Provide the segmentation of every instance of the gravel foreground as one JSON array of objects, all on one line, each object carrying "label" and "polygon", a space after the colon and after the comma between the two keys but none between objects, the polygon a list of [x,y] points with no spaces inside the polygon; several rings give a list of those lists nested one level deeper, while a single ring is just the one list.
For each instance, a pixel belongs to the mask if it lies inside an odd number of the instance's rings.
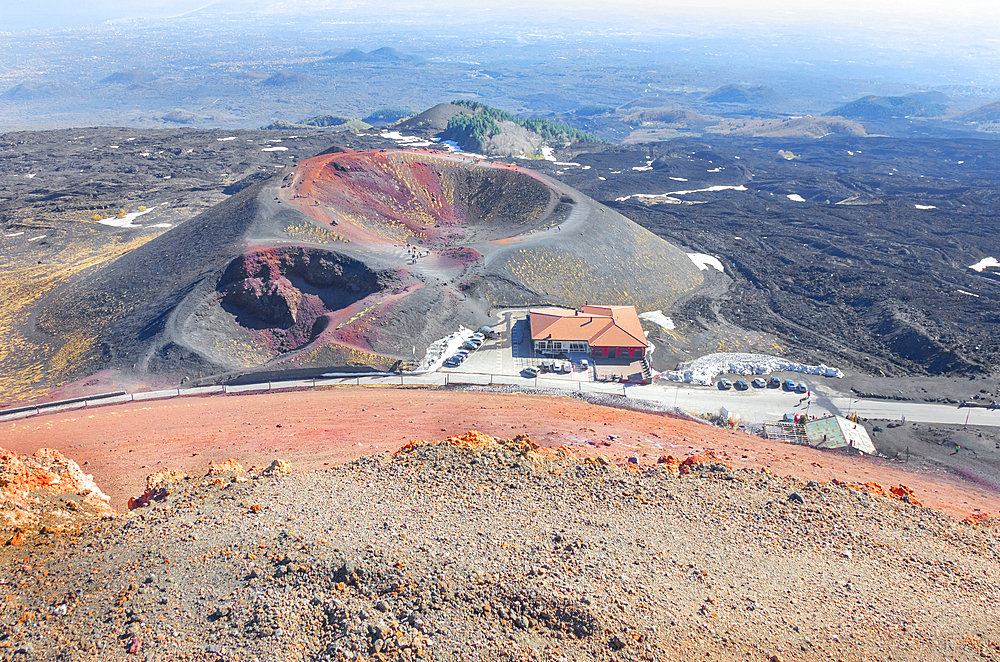
[{"label": "gravel foreground", "polygon": [[395,453],[367,457],[328,471],[286,475],[282,464],[246,473],[235,463],[214,465],[209,476],[194,479],[161,471],[133,511],[59,532],[44,529],[0,550],[0,654],[4,660],[521,660],[773,660],[1000,659],[1000,536],[993,520],[971,525],[947,515],[852,487],[797,481],[747,469],[733,470],[711,459],[618,467],[600,458],[581,462],[565,452],[542,449],[525,437],[499,441],[474,432],[441,443],[411,443]]}]

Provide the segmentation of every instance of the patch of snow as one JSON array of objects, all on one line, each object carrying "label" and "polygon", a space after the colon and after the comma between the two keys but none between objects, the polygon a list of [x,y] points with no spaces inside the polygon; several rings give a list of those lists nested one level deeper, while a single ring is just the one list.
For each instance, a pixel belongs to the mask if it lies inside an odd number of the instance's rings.
[{"label": "patch of snow", "polygon": [[671,180],[681,182],[685,182],[689,181],[688,179],[679,177],[670,177]]},{"label": "patch of snow", "polygon": [[139,155],[143,157],[150,157],[152,153],[148,152],[143,152],[139,154]]},{"label": "patch of snow", "polygon": [[987,257],[968,267],[978,272],[983,272],[988,267],[1000,268],[1000,262],[994,257]]},{"label": "patch of snow", "polygon": [[31,179],[35,178],[36,174],[37,173],[30,173],[25,175],[26,178]]},{"label": "patch of snow", "polygon": [[458,331],[434,342],[427,349],[423,358],[414,373],[422,373],[435,371],[442,367],[444,361],[457,352],[465,341],[472,337],[473,331],[464,327],[460,326]]},{"label": "patch of snow", "polygon": [[847,153],[852,156],[855,154],[853,151],[848,150]]},{"label": "patch of snow", "polygon": [[964,160],[961,160],[956,163],[960,164],[964,164]]},{"label": "patch of snow", "polygon": [[39,236],[38,236],[28,239],[29,242],[36,241],[44,238],[48,235],[41,235]]},{"label": "patch of snow", "polygon": [[696,253],[687,253],[688,256],[697,267],[701,270],[706,270],[710,267],[714,268],[720,272],[724,272],[724,268],[720,260],[716,257],[711,255]]},{"label": "patch of snow", "polygon": [[582,166],[582,164],[574,162],[559,162],[557,161],[553,164],[560,166]]},{"label": "patch of snow", "polygon": [[722,374],[760,375],[783,371],[830,377],[843,378],[843,371],[824,365],[812,366],[794,362],[779,357],[760,354],[718,353],[709,355],[681,364],[677,370],[660,373],[656,376],[673,381],[696,384],[708,385],[713,383],[716,376]]},{"label": "patch of snow", "polygon": [[656,198],[665,197],[670,198],[671,196],[684,195],[701,192],[717,192],[726,190],[743,191],[749,190],[743,185],[734,186],[730,185],[717,185],[706,188],[691,190],[683,190],[660,194],[637,194],[616,198],[617,202],[625,201],[632,197],[643,198]]},{"label": "patch of snow", "polygon": [[980,298],[980,295],[969,292],[964,290],[959,289],[955,291],[959,292],[958,293],[970,296],[977,298]]},{"label": "patch of snow", "polygon": [[119,146],[117,145],[109,145],[110,149],[119,149]]},{"label": "patch of snow", "polygon": [[260,149],[263,152],[271,152],[288,151],[288,148],[283,146],[276,147],[269,147]]},{"label": "patch of snow", "polygon": [[621,174],[621,171],[610,171],[610,174]]},{"label": "patch of snow", "polygon": [[605,177],[600,176],[597,178],[601,181],[607,181]]},{"label": "patch of snow", "polygon": [[653,169],[652,166],[636,166],[631,168],[633,169],[631,170],[640,171],[649,171]]},{"label": "patch of snow", "polygon": [[554,148],[547,146],[542,146],[541,151],[542,149],[543,159],[550,161],[555,162],[556,158],[554,156]]},{"label": "patch of snow", "polygon": [[22,231],[21,231],[9,234],[4,234],[5,237],[15,237],[23,235],[25,233]]},{"label": "patch of snow", "polygon": [[217,138],[216,141],[223,142],[232,141],[238,139],[234,136],[229,136],[231,137]]},{"label": "patch of snow", "polygon": [[790,200],[797,202],[806,202],[806,201],[803,197],[798,194],[788,194],[786,197]]},{"label": "patch of snow", "polygon": [[662,310],[658,310],[654,311],[650,311],[639,314],[639,318],[648,320],[658,325],[666,330],[673,330],[676,328],[672,319],[663,314]]},{"label": "patch of snow", "polygon": [[712,173],[716,173],[721,172],[722,168],[720,167],[716,167],[718,168],[708,170],[705,172]]},{"label": "patch of snow", "polygon": [[936,209],[937,207],[933,205],[926,205],[914,204],[915,208],[919,210],[925,210]]},{"label": "patch of snow", "polygon": [[172,224],[168,223],[159,223],[157,224],[153,224],[145,227],[150,228],[168,228],[172,227]]},{"label": "patch of snow", "polygon": [[163,179],[168,180],[172,178],[171,174],[166,176],[164,176]]},{"label": "patch of snow", "polygon": [[146,209],[148,210],[128,213],[122,218],[108,218],[102,219],[96,222],[109,226],[123,228],[138,228],[143,226],[133,224],[134,220],[143,215],[150,213],[153,209]]}]

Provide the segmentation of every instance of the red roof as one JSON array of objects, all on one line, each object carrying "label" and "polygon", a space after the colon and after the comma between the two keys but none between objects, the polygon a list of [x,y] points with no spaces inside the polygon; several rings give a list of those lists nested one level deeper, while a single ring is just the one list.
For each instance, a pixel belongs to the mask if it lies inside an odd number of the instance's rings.
[{"label": "red roof", "polygon": [[585,341],[592,347],[646,348],[647,344],[634,306],[588,306],[578,310],[554,308],[534,310],[529,311],[532,340]]}]

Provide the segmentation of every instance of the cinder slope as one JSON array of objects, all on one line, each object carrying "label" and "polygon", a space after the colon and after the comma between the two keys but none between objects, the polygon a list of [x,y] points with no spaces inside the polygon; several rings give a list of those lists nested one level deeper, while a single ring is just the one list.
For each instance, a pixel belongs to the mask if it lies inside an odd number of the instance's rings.
[{"label": "cinder slope", "polygon": [[283,179],[257,184],[63,290],[39,315],[37,328],[54,336],[91,338],[73,369],[78,376],[106,368],[142,375],[161,373],[192,376],[259,369],[364,366],[386,369],[395,359],[407,359],[458,327],[488,323],[492,307],[548,303],[577,306],[586,300],[664,309],[701,285],[702,275],[680,250],[567,186],[517,167],[419,151],[384,151],[328,153],[303,162]]}]

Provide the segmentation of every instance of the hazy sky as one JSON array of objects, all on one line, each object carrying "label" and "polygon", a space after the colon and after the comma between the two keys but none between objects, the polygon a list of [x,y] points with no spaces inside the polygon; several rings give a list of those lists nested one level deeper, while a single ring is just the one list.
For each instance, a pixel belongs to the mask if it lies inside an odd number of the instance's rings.
[{"label": "hazy sky", "polygon": [[236,2],[232,0],[39,0],[31,2],[5,1],[0,17],[0,30],[38,29],[83,25],[130,17],[162,17],[178,15],[210,5],[215,9],[231,8],[235,11],[246,11],[250,8],[275,11],[318,10],[325,8],[343,9],[352,6],[362,11],[367,7],[383,10],[395,4],[403,11],[416,9],[433,12],[438,10],[452,12],[470,10],[478,13],[491,9],[505,13],[518,6],[535,11],[572,12],[584,18],[621,19],[637,18],[647,15],[662,18],[694,16],[723,23],[737,21],[747,16],[766,21],[813,24],[820,27],[825,23],[852,24],[876,27],[889,22],[894,27],[928,28],[943,24],[956,27],[963,24],[975,27],[1000,22],[1000,4],[995,0],[603,0],[530,0],[285,0]]}]

